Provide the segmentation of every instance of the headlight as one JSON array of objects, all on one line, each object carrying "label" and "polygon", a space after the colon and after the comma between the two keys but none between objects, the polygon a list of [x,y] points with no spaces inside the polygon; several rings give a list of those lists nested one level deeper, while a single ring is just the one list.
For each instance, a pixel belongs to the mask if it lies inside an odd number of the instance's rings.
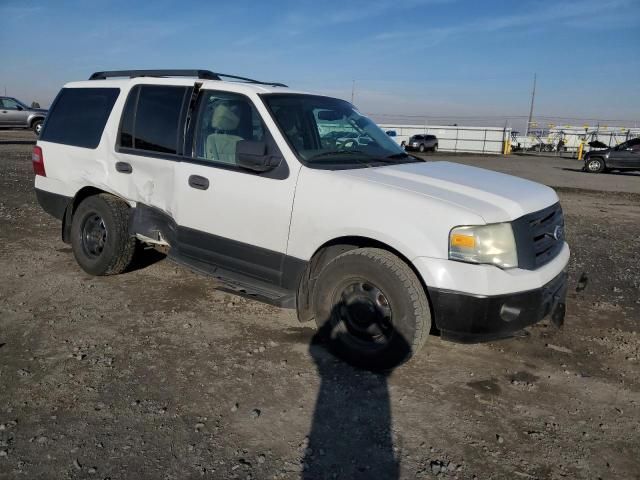
[{"label": "headlight", "polygon": [[463,226],[452,228],[449,237],[449,259],[481,264],[491,264],[503,268],[512,268],[518,266],[516,245],[512,227],[510,223],[501,223],[479,226]]}]

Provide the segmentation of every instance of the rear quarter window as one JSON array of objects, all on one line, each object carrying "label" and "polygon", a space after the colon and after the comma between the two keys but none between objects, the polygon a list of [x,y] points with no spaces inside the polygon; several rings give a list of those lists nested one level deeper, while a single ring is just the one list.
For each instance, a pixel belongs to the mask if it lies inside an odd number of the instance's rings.
[{"label": "rear quarter window", "polygon": [[94,149],[98,146],[105,126],[114,104],[121,90],[117,88],[64,88],[60,92],[47,116],[44,128],[40,136],[40,140],[49,142]]}]

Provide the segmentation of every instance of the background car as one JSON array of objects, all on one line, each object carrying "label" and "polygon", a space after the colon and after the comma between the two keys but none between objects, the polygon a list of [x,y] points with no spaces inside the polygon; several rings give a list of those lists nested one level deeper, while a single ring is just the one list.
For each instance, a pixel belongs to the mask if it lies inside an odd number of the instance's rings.
[{"label": "background car", "polygon": [[408,141],[405,145],[405,150],[416,150],[420,152],[431,151],[436,152],[438,149],[438,140],[435,135],[421,134],[410,136]]},{"label": "background car", "polygon": [[600,173],[608,169],[627,170],[640,170],[640,138],[633,138],[614,147],[602,150],[591,151],[586,154],[584,160],[584,168],[587,172],[594,173]]},{"label": "background car", "polygon": [[0,127],[29,128],[39,135],[45,118],[47,113],[47,109],[33,108],[29,107],[15,98],[2,96],[0,99]]}]

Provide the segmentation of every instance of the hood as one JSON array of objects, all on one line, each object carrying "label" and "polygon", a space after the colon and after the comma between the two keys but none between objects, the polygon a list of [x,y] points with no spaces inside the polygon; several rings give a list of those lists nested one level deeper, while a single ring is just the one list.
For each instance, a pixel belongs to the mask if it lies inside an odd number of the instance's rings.
[{"label": "hood", "polygon": [[513,220],[526,214],[543,209],[557,202],[558,198],[554,190],[541,184],[513,176],[475,167],[449,162],[441,162],[413,163],[373,168],[365,168],[353,170],[344,170],[340,172],[363,180],[386,185],[452,204],[476,214],[483,218],[488,224]]},{"label": "hood", "polygon": [[46,114],[48,113],[48,111],[47,109],[37,108],[29,108],[29,110],[30,112]]}]

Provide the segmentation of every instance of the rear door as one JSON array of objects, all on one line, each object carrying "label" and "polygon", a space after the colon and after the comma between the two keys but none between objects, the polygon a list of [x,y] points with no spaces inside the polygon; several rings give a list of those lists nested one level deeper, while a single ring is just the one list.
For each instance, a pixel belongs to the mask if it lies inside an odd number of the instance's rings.
[{"label": "rear door", "polygon": [[200,95],[193,119],[191,157],[176,165],[175,188],[177,199],[176,219],[178,224],[179,254],[188,264],[202,262],[272,284],[286,286],[285,272],[286,250],[297,172],[291,170],[283,158],[276,169],[261,174],[241,169],[236,162],[237,143],[243,139],[267,144],[267,154],[283,157],[266,125],[265,119],[268,115],[263,105],[257,105],[248,97],[238,93],[210,90],[202,90]]},{"label": "rear door", "polygon": [[174,171],[182,153],[184,138],[184,122],[192,87],[169,85],[137,85],[131,89],[122,113],[115,153],[114,172],[111,185],[118,194],[137,203],[141,209],[145,206],[155,208],[166,214],[168,220],[175,217]]}]

